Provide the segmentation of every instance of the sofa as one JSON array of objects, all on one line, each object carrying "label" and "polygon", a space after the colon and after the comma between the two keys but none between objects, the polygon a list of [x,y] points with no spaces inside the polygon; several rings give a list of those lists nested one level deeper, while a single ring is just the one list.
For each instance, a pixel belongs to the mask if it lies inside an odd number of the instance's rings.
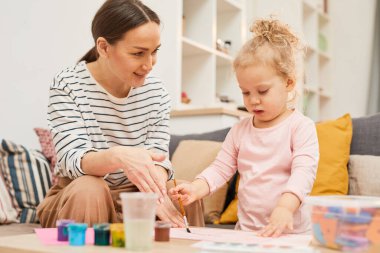
[{"label": "sofa", "polygon": [[[327,173],[327,177],[323,179],[323,183],[329,187],[337,184],[329,182],[325,183],[329,180],[334,180],[338,177],[338,184],[343,182],[343,190],[338,194],[365,195],[380,196],[380,151],[380,114],[375,114],[370,116],[351,119],[347,114],[344,118],[345,124],[337,124],[342,118],[332,121],[317,123],[317,130],[319,125],[327,124],[334,131],[338,132],[346,129],[345,135],[337,136],[331,135],[331,131],[326,133],[318,131],[318,138],[324,134],[326,139],[330,141],[329,148],[335,148],[335,150],[329,150],[327,155],[333,158],[340,158],[347,155],[347,160],[341,160],[340,163],[344,165],[343,172],[341,177],[330,168],[325,169],[331,174]],[[185,135],[172,135],[169,148],[170,157],[176,171],[177,178],[188,177],[184,179],[191,180],[197,172],[185,166],[195,167],[199,170],[203,169],[212,162],[220,148],[229,128],[209,132]],[[236,185],[238,181],[238,177],[236,174],[231,180],[214,195],[208,197],[209,199],[205,200],[205,218],[208,222],[207,226],[214,226],[224,228],[233,228],[235,221],[220,222],[222,216],[229,209],[236,198]],[[20,223],[16,222],[0,225],[0,236],[4,236],[20,234],[33,233],[34,228],[39,227],[39,224],[31,223]],[[39,165],[48,173],[48,168],[51,164],[51,160],[46,160],[46,162],[37,161]],[[51,186],[52,175],[48,175],[45,180],[39,180],[42,182],[50,180],[45,188]],[[2,162],[0,167],[2,174],[6,169],[6,163]],[[335,146],[340,142],[347,146],[346,148]],[[0,153],[0,158],[4,160],[4,154]],[[39,203],[35,202],[32,207],[28,208],[34,208]],[[38,158],[41,158],[41,152],[38,152]],[[11,199],[16,197],[9,193]],[[326,161],[333,164],[336,161]],[[46,194],[46,188],[41,194]],[[13,199],[12,204],[17,203]],[[20,220],[20,212],[17,219]],[[8,181],[3,176],[4,181]],[[9,183],[5,185],[9,188]],[[351,134],[348,134],[351,128]],[[325,194],[322,190],[321,194]]]}]

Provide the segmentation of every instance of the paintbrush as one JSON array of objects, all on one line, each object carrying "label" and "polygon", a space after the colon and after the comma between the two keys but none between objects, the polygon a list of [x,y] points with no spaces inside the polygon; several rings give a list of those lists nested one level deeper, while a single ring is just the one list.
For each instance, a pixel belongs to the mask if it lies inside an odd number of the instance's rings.
[{"label": "paintbrush", "polygon": [[[189,234],[190,233],[192,232],[190,231],[186,215],[185,210],[183,206],[183,204],[180,197],[179,196],[178,200],[180,208],[181,213],[183,217],[185,224],[186,230]],[[175,188],[177,186],[176,181],[176,179],[174,179],[174,184]]]}]

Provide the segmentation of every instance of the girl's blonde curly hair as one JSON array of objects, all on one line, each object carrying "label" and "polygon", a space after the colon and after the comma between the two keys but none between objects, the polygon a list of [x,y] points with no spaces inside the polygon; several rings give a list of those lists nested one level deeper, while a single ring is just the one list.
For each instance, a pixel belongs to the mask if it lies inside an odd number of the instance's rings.
[{"label": "girl's blonde curly hair", "polygon": [[256,63],[268,64],[273,67],[279,74],[285,78],[290,78],[296,81],[297,72],[296,69],[297,66],[296,61],[299,52],[303,52],[303,46],[300,41],[300,40],[291,30],[289,26],[276,19],[271,18],[269,19],[260,19],[255,21],[249,30],[253,33],[253,38],[252,38],[246,42],[239,52],[233,63],[233,66],[235,71],[239,68],[243,68]]}]

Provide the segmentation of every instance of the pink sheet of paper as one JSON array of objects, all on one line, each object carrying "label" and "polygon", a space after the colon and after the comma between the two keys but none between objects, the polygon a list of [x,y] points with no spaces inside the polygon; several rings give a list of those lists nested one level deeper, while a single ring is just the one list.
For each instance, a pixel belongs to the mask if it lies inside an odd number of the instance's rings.
[{"label": "pink sheet of paper", "polygon": [[[36,228],[35,231],[40,241],[45,245],[67,245],[70,244],[66,241],[67,242],[58,241],[57,238],[57,228]],[[94,233],[93,228],[88,228],[86,232],[86,244],[94,245]]]},{"label": "pink sheet of paper", "polygon": [[312,239],[312,235],[297,235],[293,234],[283,235],[277,238],[265,237],[260,237],[255,235],[254,232],[225,229],[210,228],[190,227],[191,233],[189,233],[183,228],[171,228],[170,233],[170,237],[173,238],[194,240],[205,241],[222,242],[237,243],[248,243],[264,245],[291,246],[309,246]]}]

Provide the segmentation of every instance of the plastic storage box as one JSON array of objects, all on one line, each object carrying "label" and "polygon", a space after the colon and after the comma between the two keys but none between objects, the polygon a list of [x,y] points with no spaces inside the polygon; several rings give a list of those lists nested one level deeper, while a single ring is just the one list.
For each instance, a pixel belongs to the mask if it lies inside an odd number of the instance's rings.
[{"label": "plastic storage box", "polygon": [[373,244],[380,244],[380,198],[376,197],[354,196],[314,196],[306,198],[305,203],[311,206],[311,214],[313,237],[321,244],[330,248],[346,251],[357,251],[364,250]]}]

